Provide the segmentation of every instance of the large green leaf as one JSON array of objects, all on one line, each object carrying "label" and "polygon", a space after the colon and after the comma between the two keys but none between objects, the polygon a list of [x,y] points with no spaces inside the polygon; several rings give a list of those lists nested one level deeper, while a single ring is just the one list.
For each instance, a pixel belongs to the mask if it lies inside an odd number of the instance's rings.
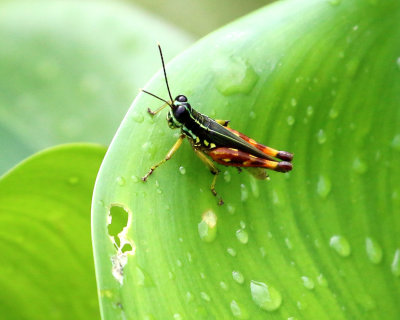
[{"label": "large green leaf", "polygon": [[[160,101],[141,94],[135,101],[120,127],[103,163],[96,185],[92,212],[96,267],[103,319],[135,318],[176,319],[266,319],[365,319],[400,318],[400,247],[399,188],[400,116],[398,106],[400,99],[400,28],[400,3],[396,1],[346,1],[292,0],[278,3],[254,13],[208,36],[167,65],[167,69],[173,95],[186,94],[194,108],[217,119],[230,119],[232,127],[263,143],[295,153],[294,170],[289,174],[271,174],[271,182],[257,181],[245,173],[238,174],[234,169],[224,168],[216,188],[226,202],[220,208],[209,190],[212,177],[186,143],[168,163],[157,169],[145,185],[140,179],[152,165],[163,158],[178,136],[165,125],[164,114],[151,119],[145,108],[159,106]],[[159,72],[145,88],[167,99],[163,77]],[[165,56],[171,57],[165,44]]]},{"label": "large green leaf", "polygon": [[86,141],[105,144],[109,143],[129,105],[137,91],[158,68],[150,54],[156,45],[156,40],[168,42],[172,52],[179,52],[191,42],[190,37],[138,8],[119,3],[87,1],[17,1],[0,3],[0,148],[8,151],[8,157],[0,157],[0,173],[32,153],[49,146],[65,142]]},{"label": "large green leaf", "polygon": [[1,318],[9,320],[64,319],[99,319],[90,235],[90,201],[96,175],[106,149],[97,145],[83,144],[74,144],[55,147],[41,152],[26,160],[0,178],[0,244],[1,248],[0,263],[0,310]]}]

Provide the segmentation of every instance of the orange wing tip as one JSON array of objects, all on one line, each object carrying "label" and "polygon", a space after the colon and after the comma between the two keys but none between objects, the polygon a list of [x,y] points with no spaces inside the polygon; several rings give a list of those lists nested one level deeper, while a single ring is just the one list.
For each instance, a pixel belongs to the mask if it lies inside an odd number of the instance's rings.
[{"label": "orange wing tip", "polygon": [[282,161],[278,163],[275,169],[275,171],[282,172],[287,172],[292,170],[292,163],[286,161]]},{"label": "orange wing tip", "polygon": [[276,156],[278,158],[285,161],[292,161],[293,158],[293,154],[285,151],[279,151]]}]

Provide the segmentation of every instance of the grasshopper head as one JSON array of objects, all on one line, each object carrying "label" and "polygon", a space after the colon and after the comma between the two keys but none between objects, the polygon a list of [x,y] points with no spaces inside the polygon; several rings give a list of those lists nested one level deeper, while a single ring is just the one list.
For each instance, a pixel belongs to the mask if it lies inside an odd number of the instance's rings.
[{"label": "grasshopper head", "polygon": [[171,106],[172,115],[177,122],[183,125],[189,121],[190,121],[191,117],[192,109],[190,105],[187,101],[187,100],[186,96],[182,95],[180,95],[176,97]]}]

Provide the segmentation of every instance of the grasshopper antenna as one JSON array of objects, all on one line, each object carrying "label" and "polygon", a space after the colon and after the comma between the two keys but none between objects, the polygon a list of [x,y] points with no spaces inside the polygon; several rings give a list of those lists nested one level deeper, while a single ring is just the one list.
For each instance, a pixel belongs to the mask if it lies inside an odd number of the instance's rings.
[{"label": "grasshopper antenna", "polygon": [[153,96],[153,97],[158,99],[164,102],[170,106],[171,106],[170,102],[169,102],[158,96],[143,89],[138,89],[141,91],[149,95]]},{"label": "grasshopper antenna", "polygon": [[162,63],[163,70],[165,78],[165,80],[169,96],[172,102],[173,101],[175,100],[172,97],[169,86],[167,77],[165,65],[163,56],[161,47],[159,43],[158,42],[158,46],[159,50]]}]

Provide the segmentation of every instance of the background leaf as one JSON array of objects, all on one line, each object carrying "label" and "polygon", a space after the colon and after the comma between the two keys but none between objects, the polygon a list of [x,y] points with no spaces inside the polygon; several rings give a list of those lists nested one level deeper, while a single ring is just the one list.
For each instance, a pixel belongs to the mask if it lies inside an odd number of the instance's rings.
[{"label": "background leaf", "polygon": [[[399,318],[399,218],[399,168],[397,164],[400,141],[398,104],[400,100],[399,33],[400,4],[396,1],[292,1],[278,3],[248,16],[210,35],[185,52],[167,66],[173,95],[186,94],[194,107],[201,112],[220,119],[230,119],[232,126],[259,141],[295,153],[294,171],[288,175],[272,174],[271,182],[260,182],[230,169],[224,169],[216,188],[227,203],[220,208],[208,190],[212,177],[186,144],[170,162],[156,171],[145,185],[139,180],[152,165],[163,158],[175,139],[163,120],[164,114],[151,119],[146,113],[147,106],[158,107],[158,102],[150,97],[139,96],[122,123],[104,161],[96,186],[93,207],[93,230],[96,267],[104,319],[126,318],[225,319],[233,317],[244,319],[279,319],[293,317],[300,319],[380,319],[383,313],[387,319]],[[166,98],[165,85],[160,72],[145,88]],[[108,226],[110,210],[112,218],[119,221],[115,229]]]},{"label": "background leaf", "polygon": [[149,51],[153,53],[157,40],[168,43],[171,51],[177,53],[191,43],[191,37],[157,18],[133,6],[120,3],[85,1],[16,1],[0,3],[0,84],[0,148],[7,151],[7,157],[0,157],[0,172],[3,172],[19,161],[40,149],[59,143],[84,141],[108,144],[133,97],[146,80],[160,67],[150,59]]},{"label": "background leaf", "polygon": [[83,144],[72,144],[51,148],[37,154],[18,165],[0,179],[0,244],[1,248],[0,263],[0,313],[3,319],[12,320],[31,319],[99,319],[99,314],[96,293],[90,236],[90,200],[96,175],[106,149],[97,145]]},{"label": "background leaf", "polygon": [[[184,30],[198,36],[202,36],[245,14],[261,7],[275,0],[249,0],[245,1],[237,0],[221,0],[217,1],[209,0],[194,1],[188,2],[184,0],[171,0],[167,1],[159,0],[150,1],[142,0],[130,0],[130,2],[140,5],[150,11],[159,15],[164,19]],[[180,17],[185,17],[184,19]]]}]

